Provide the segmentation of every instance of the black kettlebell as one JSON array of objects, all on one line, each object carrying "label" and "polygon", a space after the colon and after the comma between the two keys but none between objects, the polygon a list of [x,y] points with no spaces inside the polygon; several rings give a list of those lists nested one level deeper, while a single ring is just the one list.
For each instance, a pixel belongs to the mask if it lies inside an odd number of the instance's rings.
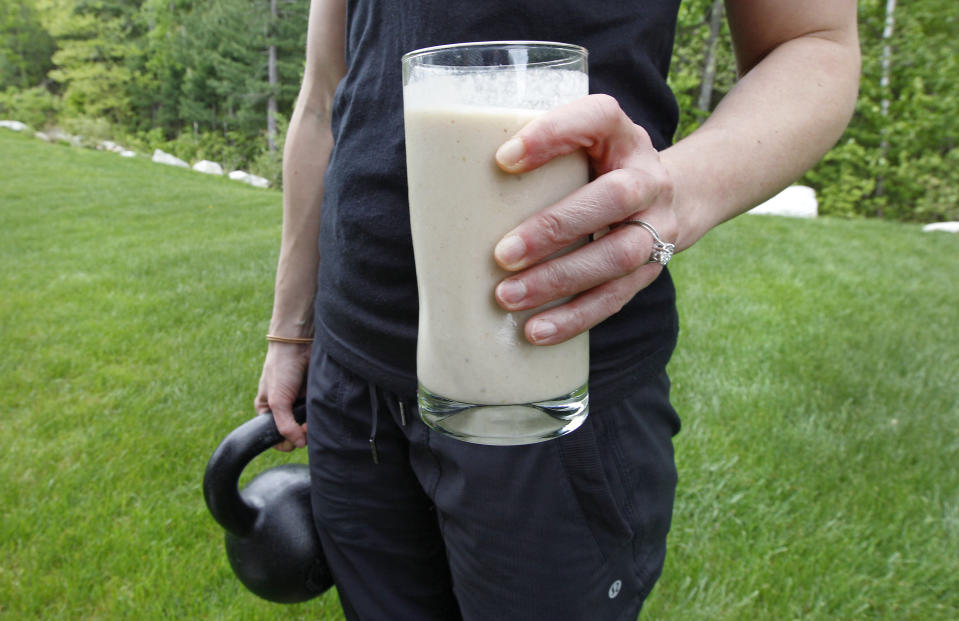
[{"label": "black kettlebell", "polygon": [[[246,465],[256,456],[283,440],[271,414],[259,415],[232,431],[215,450],[206,468],[203,484],[204,497],[211,514],[226,531],[225,544],[228,560],[234,572],[247,589],[264,599],[280,603],[295,603],[309,600],[326,591],[333,583],[313,522],[310,498],[310,479],[308,466],[301,464],[286,464],[268,469],[254,477],[242,491],[238,491],[238,480]],[[305,404],[299,402],[294,408],[294,416],[301,424],[305,419]]]}]

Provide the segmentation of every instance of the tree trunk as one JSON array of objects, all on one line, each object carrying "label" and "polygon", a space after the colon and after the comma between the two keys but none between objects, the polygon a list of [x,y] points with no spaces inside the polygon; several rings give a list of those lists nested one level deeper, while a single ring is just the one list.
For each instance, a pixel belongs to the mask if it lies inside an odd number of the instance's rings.
[{"label": "tree trunk", "polygon": [[881,108],[881,115],[887,118],[890,104],[890,95],[889,90],[891,79],[892,53],[891,39],[894,33],[896,0],[887,0],[885,14],[885,23],[882,37],[883,43],[880,84],[882,93]]},{"label": "tree trunk", "polygon": [[716,60],[718,44],[721,31],[724,8],[723,0],[714,0],[710,11],[709,26],[709,36],[707,42],[700,91],[697,106],[702,111],[711,111],[712,97],[716,73]]},{"label": "tree trunk", "polygon": [[[894,32],[896,0],[886,0],[885,23],[882,36],[883,44],[881,63],[880,89],[881,95],[880,109],[883,125],[881,129],[880,150],[880,159],[881,165],[886,161],[889,149],[888,130],[888,120],[891,95],[890,91],[892,62],[892,47],[891,40]],[[884,180],[881,166],[876,181],[875,195],[881,197],[884,193]]]},{"label": "tree trunk", "polygon": [[278,17],[277,6],[277,0],[270,0],[270,44],[268,50],[268,77],[269,93],[267,103],[267,135],[268,147],[271,153],[275,153],[277,149],[276,139],[277,135],[277,95],[278,83],[277,52],[274,33]]}]

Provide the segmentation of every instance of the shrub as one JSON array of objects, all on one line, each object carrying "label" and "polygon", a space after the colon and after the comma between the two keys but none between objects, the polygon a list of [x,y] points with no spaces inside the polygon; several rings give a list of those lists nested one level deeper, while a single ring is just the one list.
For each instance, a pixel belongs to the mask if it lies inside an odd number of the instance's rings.
[{"label": "shrub", "polygon": [[25,89],[19,89],[12,87],[0,92],[0,116],[20,121],[36,129],[43,129],[54,123],[62,107],[60,100],[43,87],[39,86]]}]

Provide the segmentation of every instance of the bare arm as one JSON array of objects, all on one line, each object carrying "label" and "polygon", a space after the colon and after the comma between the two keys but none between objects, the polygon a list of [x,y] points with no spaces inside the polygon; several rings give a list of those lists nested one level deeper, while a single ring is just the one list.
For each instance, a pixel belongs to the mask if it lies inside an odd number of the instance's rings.
[{"label": "bare arm", "polygon": [[[275,284],[273,311],[269,330],[271,334],[287,337],[310,337],[314,331],[312,315],[317,270],[320,259],[317,248],[323,187],[323,176],[333,144],[330,122],[330,114],[334,92],[345,71],[344,46],[345,0],[312,0],[310,10],[304,78],[287,134],[283,157],[284,186],[282,239]],[[295,423],[292,416],[292,403],[302,391],[304,377],[309,361],[310,345],[269,342],[255,403],[258,412],[272,410],[279,430],[287,440],[277,448],[286,449],[305,445],[305,430]]]},{"label": "bare arm", "polygon": [[775,194],[812,167],[840,137],[852,114],[857,96],[860,60],[856,20],[856,3],[850,0],[823,0],[815,2],[784,2],[780,0],[727,0],[727,13],[741,77],[738,83],[697,131],[661,154],[675,185],[680,249],[688,247],[714,226],[750,208]]},{"label": "bare arm", "polygon": [[510,173],[531,170],[557,155],[582,148],[588,153],[597,176],[589,185],[529,219],[505,235],[493,253],[501,267],[516,272],[496,288],[497,301],[507,310],[532,309],[552,300],[575,294],[574,300],[535,315],[526,323],[526,337],[535,344],[554,344],[590,328],[614,313],[660,274],[661,265],[647,262],[651,254],[653,236],[639,227],[619,227],[590,244],[554,260],[537,263],[578,238],[629,219],[649,221],[667,241],[676,241],[677,251],[689,247],[714,226],[742,212],[782,189],[815,163],[839,138],[853,111],[858,85],[859,59],[855,0],[727,0],[729,19],[742,78],[701,128],[669,149],[657,153],[644,130],[632,123],[610,96],[589,96],[545,115],[527,125],[497,153],[499,166]]}]

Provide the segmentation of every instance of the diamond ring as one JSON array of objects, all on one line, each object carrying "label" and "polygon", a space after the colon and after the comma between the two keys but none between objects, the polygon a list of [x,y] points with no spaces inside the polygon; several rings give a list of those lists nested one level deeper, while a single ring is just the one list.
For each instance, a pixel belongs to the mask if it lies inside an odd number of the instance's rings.
[{"label": "diamond ring", "polygon": [[635,220],[627,220],[621,223],[631,225],[640,226],[649,232],[652,236],[654,240],[652,251],[647,263],[658,263],[665,267],[675,252],[675,245],[662,240],[655,228],[650,224],[642,220]]}]

